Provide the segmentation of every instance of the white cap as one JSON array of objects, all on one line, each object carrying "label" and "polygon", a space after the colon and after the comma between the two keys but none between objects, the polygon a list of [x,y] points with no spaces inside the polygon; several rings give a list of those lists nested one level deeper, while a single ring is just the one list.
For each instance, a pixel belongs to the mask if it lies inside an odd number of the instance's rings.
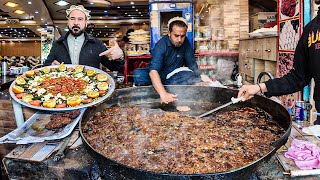
[{"label": "white cap", "polygon": [[91,17],[89,14],[89,10],[86,9],[81,5],[76,6],[78,5],[71,5],[69,9],[66,10],[67,17],[66,15],[67,19],[68,18],[70,14],[73,10],[78,10],[83,12],[87,18],[88,21]]},{"label": "white cap", "polygon": [[168,21],[168,28],[172,22],[175,21],[180,21],[184,22],[185,25],[188,26],[187,20],[181,17],[177,17],[179,16],[172,18]]}]

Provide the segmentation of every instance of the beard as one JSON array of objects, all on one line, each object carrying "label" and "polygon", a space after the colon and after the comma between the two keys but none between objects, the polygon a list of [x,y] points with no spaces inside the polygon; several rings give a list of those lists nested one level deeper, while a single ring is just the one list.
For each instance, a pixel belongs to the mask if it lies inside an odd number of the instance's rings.
[{"label": "beard", "polygon": [[170,39],[170,41],[174,48],[178,48],[184,43],[179,42],[175,42]]},{"label": "beard", "polygon": [[182,44],[183,43],[176,42],[172,42],[172,44],[175,48],[179,48]]},{"label": "beard", "polygon": [[69,30],[70,32],[73,36],[77,37],[83,34],[85,30],[85,27],[84,29],[80,29],[80,27],[78,26],[73,26],[71,29],[69,26]]}]

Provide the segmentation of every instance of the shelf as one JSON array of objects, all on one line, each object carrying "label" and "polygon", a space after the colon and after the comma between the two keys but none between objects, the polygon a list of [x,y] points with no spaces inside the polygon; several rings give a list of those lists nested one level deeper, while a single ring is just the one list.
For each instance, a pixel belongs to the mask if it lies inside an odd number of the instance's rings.
[{"label": "shelf", "polygon": [[205,52],[195,53],[195,55],[196,57],[201,56],[222,56],[231,57],[235,57],[239,56],[239,52],[217,52],[203,51]]},{"label": "shelf", "polygon": [[127,54],[126,59],[145,59],[153,57],[149,54],[147,55],[133,56],[128,56]]},{"label": "shelf", "polygon": [[216,65],[198,65],[199,69],[202,70],[212,70],[216,69]]},{"label": "shelf", "polygon": [[226,39],[223,37],[217,37],[213,39],[209,37],[205,38],[195,38],[196,43],[197,42],[206,41],[222,41]]}]

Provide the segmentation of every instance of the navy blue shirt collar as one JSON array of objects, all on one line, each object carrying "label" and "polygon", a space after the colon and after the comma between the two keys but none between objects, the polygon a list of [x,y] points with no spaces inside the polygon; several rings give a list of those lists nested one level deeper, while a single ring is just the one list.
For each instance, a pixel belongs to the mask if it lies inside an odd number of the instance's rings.
[{"label": "navy blue shirt collar", "polygon": [[169,35],[167,35],[166,34],[165,39],[167,46],[172,46],[172,44],[170,40]]}]

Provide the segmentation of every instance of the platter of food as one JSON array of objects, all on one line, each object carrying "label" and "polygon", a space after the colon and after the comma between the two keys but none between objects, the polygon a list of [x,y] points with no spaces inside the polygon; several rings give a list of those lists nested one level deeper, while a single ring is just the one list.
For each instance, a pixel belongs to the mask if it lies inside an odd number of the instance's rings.
[{"label": "platter of food", "polygon": [[73,110],[91,106],[100,103],[112,94],[115,88],[115,83],[112,77],[107,73],[99,69],[93,67],[81,65],[61,64],[62,65],[48,66],[26,72],[22,75],[17,77],[15,81],[11,85],[9,89],[9,93],[14,100],[22,105],[35,109],[51,111],[60,111]]}]

